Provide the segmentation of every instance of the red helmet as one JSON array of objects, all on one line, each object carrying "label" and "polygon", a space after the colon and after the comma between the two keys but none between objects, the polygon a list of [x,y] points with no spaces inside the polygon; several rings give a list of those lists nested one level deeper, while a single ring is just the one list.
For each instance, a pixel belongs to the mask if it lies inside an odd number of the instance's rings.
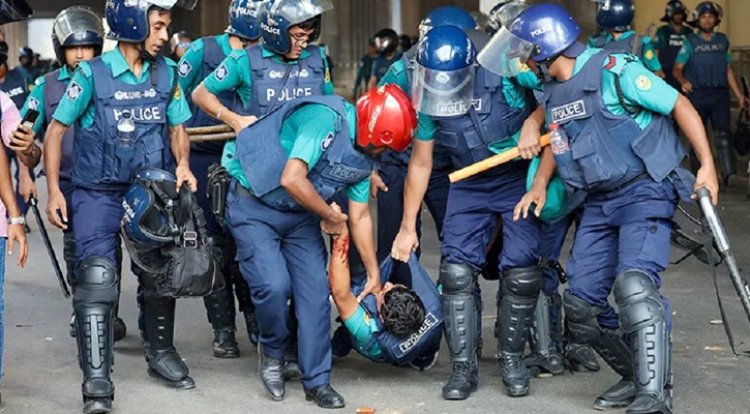
[{"label": "red helmet", "polygon": [[408,96],[396,84],[390,84],[372,89],[360,98],[357,103],[357,145],[365,149],[382,147],[386,146],[395,151],[400,152],[406,149],[412,141],[412,135],[417,123],[416,113]]}]

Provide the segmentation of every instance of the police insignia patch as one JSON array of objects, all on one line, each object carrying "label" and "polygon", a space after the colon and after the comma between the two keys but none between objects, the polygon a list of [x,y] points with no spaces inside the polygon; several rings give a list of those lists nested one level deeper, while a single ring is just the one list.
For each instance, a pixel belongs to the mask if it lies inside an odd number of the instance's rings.
[{"label": "police insignia patch", "polygon": [[228,73],[228,69],[227,69],[226,65],[222,64],[215,70],[215,77],[218,81],[222,81],[223,80],[227,77]]},{"label": "police insignia patch", "polygon": [[642,91],[646,91],[651,90],[652,86],[652,82],[647,75],[641,75],[636,78],[636,85],[638,89]]},{"label": "police insignia patch", "polygon": [[654,58],[654,54],[653,51],[649,50],[645,53],[645,55],[644,56],[646,60],[650,60]]},{"label": "police insignia patch", "polygon": [[28,101],[28,105],[27,105],[29,110],[37,110],[39,106],[40,103],[39,100],[33,97],[29,97]]},{"label": "police insignia patch", "polygon": [[326,138],[321,142],[321,148],[324,152],[325,151],[329,148],[334,138],[334,136],[333,132],[330,132]]},{"label": "police insignia patch", "polygon": [[192,69],[192,67],[188,61],[184,60],[179,66],[178,70],[178,74],[182,77],[184,77],[188,75]]},{"label": "police insignia patch", "polygon": [[66,91],[66,96],[71,100],[75,100],[79,97],[83,90],[81,86],[74,82],[71,82]]}]

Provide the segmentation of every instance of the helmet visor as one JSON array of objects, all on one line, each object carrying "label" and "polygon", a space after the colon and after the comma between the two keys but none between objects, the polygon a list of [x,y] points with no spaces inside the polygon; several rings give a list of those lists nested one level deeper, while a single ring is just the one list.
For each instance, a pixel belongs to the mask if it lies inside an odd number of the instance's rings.
[{"label": "helmet visor", "polygon": [[418,111],[429,116],[444,117],[463,115],[469,110],[473,96],[475,67],[473,66],[451,71],[433,70],[417,64],[415,68],[412,92],[412,100],[414,108]]},{"label": "helmet visor", "polygon": [[298,24],[317,16],[321,15],[325,12],[334,8],[332,0],[276,0],[270,8],[270,14],[284,17],[291,25]]},{"label": "helmet visor", "polygon": [[176,6],[178,6],[185,9],[190,10],[194,9],[197,4],[198,0],[149,0],[150,3],[155,6],[170,10]]},{"label": "helmet visor", "polygon": [[86,34],[90,32],[98,34],[100,43],[104,31],[102,21],[102,19],[91,10],[87,8],[79,7],[81,8],[65,9],[56,19],[53,26],[54,33],[61,45],[65,46],[69,40],[76,41],[76,45],[82,45],[82,41],[87,38],[92,39]]},{"label": "helmet visor", "polygon": [[480,65],[493,72],[507,77],[514,76],[527,69],[526,62],[532,55],[535,49],[535,45],[513,34],[505,27],[504,27],[494,35],[486,46],[479,53],[477,59]]},{"label": "helmet visor", "polygon": [[522,11],[529,7],[529,6],[522,1],[513,1],[508,3],[507,3],[493,12],[489,17],[491,26],[497,30],[504,27],[508,27]]},{"label": "helmet visor", "polygon": [[0,25],[13,22],[23,21],[28,19],[33,14],[33,10],[26,0],[0,0]]}]

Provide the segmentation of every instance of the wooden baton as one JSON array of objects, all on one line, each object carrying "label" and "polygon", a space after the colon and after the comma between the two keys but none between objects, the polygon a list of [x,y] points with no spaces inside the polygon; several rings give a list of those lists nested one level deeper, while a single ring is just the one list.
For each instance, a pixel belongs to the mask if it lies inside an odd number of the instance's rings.
[{"label": "wooden baton", "polygon": [[218,142],[232,140],[236,138],[236,134],[233,132],[225,132],[221,133],[216,133],[200,135],[189,135],[190,143],[211,142]]},{"label": "wooden baton", "polygon": [[227,125],[222,124],[220,125],[210,126],[204,127],[200,127],[186,128],[188,135],[203,135],[220,133],[233,132],[233,129]]},{"label": "wooden baton", "polygon": [[[517,146],[502,153],[495,155],[456,171],[449,175],[449,179],[451,183],[457,182],[473,176],[520,157],[520,152]],[[549,134],[545,134],[540,139],[540,145],[544,147],[549,145]]]}]

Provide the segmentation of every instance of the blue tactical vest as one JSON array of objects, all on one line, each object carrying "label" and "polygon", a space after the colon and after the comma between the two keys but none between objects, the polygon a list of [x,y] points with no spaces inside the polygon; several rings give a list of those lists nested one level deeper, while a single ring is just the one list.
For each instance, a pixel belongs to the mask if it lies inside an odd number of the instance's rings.
[{"label": "blue tactical vest", "polygon": [[[425,309],[425,320],[419,331],[406,338],[396,336],[385,329],[380,318],[376,299],[374,295],[370,294],[361,302],[371,319],[377,323],[378,331],[374,336],[373,341],[378,341],[382,352],[382,359],[372,359],[377,362],[387,362],[399,365],[405,365],[429,351],[436,351],[442,338],[443,312],[439,292],[429,276],[419,263],[416,255],[412,254],[408,263],[412,279],[412,284],[411,288],[421,300]],[[392,272],[393,264],[393,259],[389,257],[381,265],[381,284],[387,282]]]},{"label": "blue tactical vest", "polygon": [[284,103],[302,97],[323,94],[323,86],[325,82],[325,64],[321,56],[320,49],[316,46],[308,46],[307,50],[310,54],[308,58],[298,60],[296,64],[283,63],[271,58],[263,58],[261,46],[255,45],[246,49],[251,67],[252,91],[252,98],[247,109],[251,115],[261,116],[265,115]]},{"label": "blue tactical vest", "polygon": [[533,98],[527,99],[528,104],[522,109],[512,107],[507,103],[502,90],[503,77],[480,67],[476,71],[474,95],[472,105],[468,112],[462,115],[447,117],[433,117],[438,126],[436,138],[439,143],[449,150],[454,168],[461,168],[495,155],[488,147],[492,143],[511,138],[513,134],[520,130],[525,119],[531,114]]},{"label": "blue tactical vest", "polygon": [[607,192],[622,186],[647,173],[655,181],[660,182],[679,166],[686,153],[668,117],[655,113],[650,124],[643,131],[631,116],[613,114],[606,109],[602,96],[602,84],[603,64],[611,53],[603,51],[593,56],[578,73],[564,83],[551,81],[544,84],[544,99],[548,122],[557,122],[568,134],[570,150],[562,155],[555,155],[559,176],[574,189],[583,189],[590,193]]},{"label": "blue tactical vest", "polygon": [[[59,69],[48,74],[44,78],[45,82],[44,87],[44,110],[46,115],[48,124],[56,110],[66,90],[68,82],[62,81],[58,79],[60,70]],[[59,173],[61,178],[71,180],[73,176],[73,165],[74,155],[73,151],[74,143],[74,137],[77,125],[73,124],[67,130],[63,138],[60,169]]]},{"label": "blue tactical vest", "polygon": [[711,40],[707,41],[700,35],[696,34],[691,34],[687,37],[692,47],[692,55],[690,60],[686,65],[684,70],[685,76],[691,83],[694,89],[728,88],[727,70],[728,66],[726,55],[727,55],[729,44],[728,38],[722,33],[715,33]]},{"label": "blue tactical vest", "polygon": [[664,32],[668,37],[666,40],[664,48],[659,50],[659,59],[662,66],[665,70],[665,73],[671,72],[677,57],[684,43],[684,40],[688,35],[674,31],[673,27],[670,24]]},{"label": "blue tactical vest", "polygon": [[254,124],[241,131],[237,139],[237,156],[251,188],[251,193],[272,208],[283,211],[305,211],[281,186],[280,180],[288,158],[280,143],[279,135],[284,121],[293,111],[306,104],[322,104],[334,110],[338,115],[337,130],[318,162],[308,171],[308,178],[322,198],[328,201],[338,192],[369,177],[373,168],[373,159],[355,149],[350,135],[344,98],[332,95],[299,98],[282,106]]},{"label": "blue tactical vest", "polygon": [[[227,57],[217,42],[215,35],[202,38],[204,45],[204,52],[201,73],[204,76],[213,72],[222,62]],[[218,125],[222,123],[208,115],[192,102],[192,98],[189,94],[187,97],[191,112],[194,116],[186,123],[186,127],[197,127]],[[241,115],[247,115],[250,113],[244,109],[242,102],[238,94],[234,91],[224,91],[216,96],[221,103],[230,110]],[[203,142],[201,143],[191,143],[191,150],[211,154],[221,154],[225,143],[223,142]]]},{"label": "blue tactical vest", "polygon": [[594,38],[594,47],[603,49],[612,53],[621,53],[632,54],[636,56],[640,59],[643,55],[643,51],[644,47],[643,42],[643,37],[637,34],[633,34],[626,38],[621,38],[607,42],[607,35],[601,35]]},{"label": "blue tactical vest", "polygon": [[24,76],[21,72],[18,67],[7,71],[6,77],[4,82],[0,83],[0,90],[4,91],[12,100],[17,108],[22,108],[29,94],[28,85]]},{"label": "blue tactical vest", "polygon": [[[92,100],[95,112],[95,122],[88,128],[77,127],[74,143],[75,164],[73,181],[78,186],[94,189],[122,189],[127,187],[139,170],[149,167],[172,171],[174,167],[174,161],[170,147],[170,137],[167,120],[167,109],[174,86],[170,81],[171,70],[164,57],[158,56],[152,65],[150,80],[137,85],[131,85],[113,78],[110,70],[99,56],[89,62],[92,72],[92,83],[95,89]],[[135,122],[135,131],[128,141],[118,138],[117,125],[124,112],[129,112]]]}]

